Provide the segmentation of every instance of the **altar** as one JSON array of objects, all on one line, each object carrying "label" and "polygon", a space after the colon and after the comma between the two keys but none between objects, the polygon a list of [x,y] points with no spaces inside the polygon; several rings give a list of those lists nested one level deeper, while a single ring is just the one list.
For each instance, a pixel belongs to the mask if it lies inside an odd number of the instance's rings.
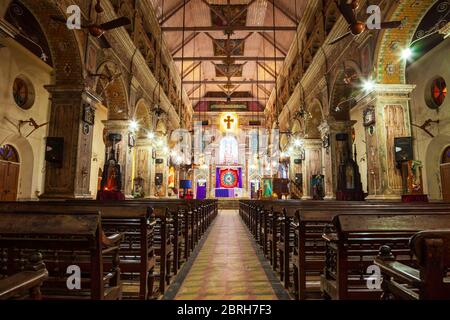
[{"label": "altar", "polygon": [[216,167],[216,181],[215,198],[241,198],[243,194],[242,187],[243,189],[242,176],[242,167],[232,167],[229,166],[225,167]]}]

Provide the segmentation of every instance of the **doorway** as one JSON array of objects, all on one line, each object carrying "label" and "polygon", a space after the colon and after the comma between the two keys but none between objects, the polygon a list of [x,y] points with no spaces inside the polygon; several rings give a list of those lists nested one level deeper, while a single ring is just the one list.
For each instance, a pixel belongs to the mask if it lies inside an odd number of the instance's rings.
[{"label": "doorway", "polygon": [[18,153],[16,149],[12,146],[8,144],[0,147],[0,201],[16,201],[17,199],[19,181],[20,167],[20,163]]},{"label": "doorway", "polygon": [[441,179],[442,191],[443,199],[447,201],[450,201],[450,146],[444,150],[441,161]]}]

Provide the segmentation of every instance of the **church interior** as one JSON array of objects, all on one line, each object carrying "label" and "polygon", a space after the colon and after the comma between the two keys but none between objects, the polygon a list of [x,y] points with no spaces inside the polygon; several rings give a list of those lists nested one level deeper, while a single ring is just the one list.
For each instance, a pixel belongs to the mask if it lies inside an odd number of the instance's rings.
[{"label": "church interior", "polygon": [[439,0],[51,0],[1,0],[0,5],[0,300],[20,299],[39,300],[433,300],[450,299],[450,97],[446,97],[450,76],[450,1]]}]

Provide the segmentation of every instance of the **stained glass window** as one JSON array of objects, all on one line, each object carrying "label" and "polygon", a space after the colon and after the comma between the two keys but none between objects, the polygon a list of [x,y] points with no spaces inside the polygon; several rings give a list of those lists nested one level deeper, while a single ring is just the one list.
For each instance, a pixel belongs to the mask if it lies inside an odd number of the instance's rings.
[{"label": "stained glass window", "polygon": [[450,163],[450,147],[447,147],[444,152],[442,158],[442,164]]},{"label": "stained glass window", "polygon": [[10,145],[7,144],[1,147],[0,148],[0,160],[11,162],[19,163],[19,157],[17,152],[15,148]]}]

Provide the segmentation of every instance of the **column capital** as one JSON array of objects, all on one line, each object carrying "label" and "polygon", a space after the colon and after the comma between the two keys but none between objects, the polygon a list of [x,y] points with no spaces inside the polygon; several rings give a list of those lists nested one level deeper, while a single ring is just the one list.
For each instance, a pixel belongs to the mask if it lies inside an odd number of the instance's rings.
[{"label": "column capital", "polygon": [[129,129],[130,124],[129,120],[104,120],[106,121],[102,121],[102,122],[107,130],[110,131],[128,131]]},{"label": "column capital", "polygon": [[357,121],[353,120],[343,121],[338,121],[331,117],[329,117],[318,126],[318,128],[322,136],[322,137],[328,134],[338,133],[345,132],[347,129],[352,127]]},{"label": "column capital", "polygon": [[360,94],[355,98],[356,102],[356,107],[363,104],[368,104],[372,101],[378,98],[400,99],[410,100],[410,94],[416,87],[416,85],[406,84],[375,84],[371,91],[365,91]]},{"label": "column capital", "polygon": [[307,149],[313,149],[322,148],[323,144],[323,143],[321,139],[303,139],[304,144],[304,148]]}]

